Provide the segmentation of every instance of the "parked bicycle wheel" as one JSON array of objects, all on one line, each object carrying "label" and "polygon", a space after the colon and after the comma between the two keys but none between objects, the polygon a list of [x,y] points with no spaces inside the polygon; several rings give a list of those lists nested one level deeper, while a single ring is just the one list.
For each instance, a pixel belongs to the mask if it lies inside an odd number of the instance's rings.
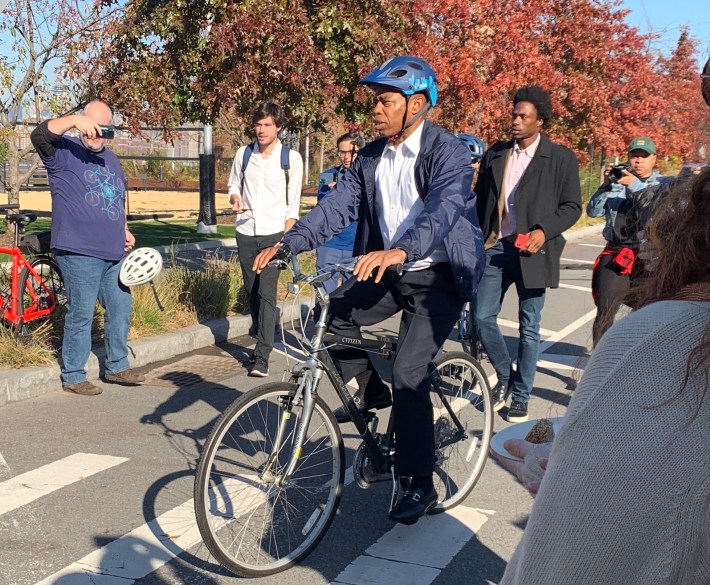
[{"label": "parked bicycle wheel", "polygon": [[215,425],[206,442],[199,462],[195,484],[195,507],[198,526],[206,546],[221,565],[244,577],[264,576],[284,570],[308,554],[323,537],[335,515],[343,489],[345,456],[341,433],[331,411],[322,398],[316,397],[304,444],[293,473],[284,481],[282,475],[290,459],[297,430],[303,421],[303,403],[294,399],[297,386],[289,383],[265,384],[247,393],[231,404]]},{"label": "parked bicycle wheel", "polygon": [[[66,304],[66,295],[63,281],[59,267],[53,259],[45,256],[38,256],[30,262],[33,269],[41,279],[41,282],[31,273],[27,267],[23,268],[19,277],[19,287],[21,302],[18,308],[18,313],[22,319],[15,329],[17,337],[31,338],[32,334],[44,323],[51,322],[61,322]],[[36,311],[48,311],[47,316],[34,319],[30,317]]]},{"label": "parked bicycle wheel", "polygon": [[453,412],[465,430],[466,438],[447,444],[455,435],[457,428],[451,414],[445,407],[436,391],[431,391],[434,410],[436,450],[435,486],[439,495],[439,504],[430,513],[442,512],[458,504],[467,497],[480,477],[488,457],[490,440],[493,430],[493,411],[488,380],[479,363],[465,352],[448,352],[433,360],[440,378],[439,386]]}]

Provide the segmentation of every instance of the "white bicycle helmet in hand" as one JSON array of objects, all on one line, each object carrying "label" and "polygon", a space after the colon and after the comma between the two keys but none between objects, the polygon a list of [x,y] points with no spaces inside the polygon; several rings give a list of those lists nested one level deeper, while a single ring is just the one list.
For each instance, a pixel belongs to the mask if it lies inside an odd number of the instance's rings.
[{"label": "white bicycle helmet in hand", "polygon": [[150,282],[159,274],[162,269],[163,262],[161,254],[155,249],[148,247],[141,247],[133,250],[127,255],[122,264],[119,276],[120,282],[129,287],[135,286]]}]

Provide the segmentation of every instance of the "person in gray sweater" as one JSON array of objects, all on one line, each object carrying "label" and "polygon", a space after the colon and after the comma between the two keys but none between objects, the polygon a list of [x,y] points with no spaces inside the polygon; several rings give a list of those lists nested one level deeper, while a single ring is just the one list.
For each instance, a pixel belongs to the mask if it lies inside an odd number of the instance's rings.
[{"label": "person in gray sweater", "polygon": [[561,428],[549,450],[518,440],[505,441],[505,448],[525,458],[523,462],[501,461],[536,497],[524,534],[506,569],[500,585],[601,585],[709,585],[710,579],[710,395],[710,231],[710,169],[693,181],[680,185],[660,205],[651,224],[650,238],[658,255],[652,273],[637,288],[638,309],[614,325],[598,344],[572,399]]}]

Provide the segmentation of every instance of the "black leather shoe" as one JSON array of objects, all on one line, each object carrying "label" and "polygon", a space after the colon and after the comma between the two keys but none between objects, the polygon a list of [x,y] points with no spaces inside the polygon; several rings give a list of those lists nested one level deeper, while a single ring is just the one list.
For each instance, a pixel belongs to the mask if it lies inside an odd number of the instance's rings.
[{"label": "black leather shoe", "polygon": [[429,510],[435,506],[437,502],[437,492],[433,487],[430,491],[426,493],[421,488],[417,488],[410,491],[406,491],[397,505],[393,508],[389,514],[389,519],[393,521],[407,525],[415,524],[419,518],[426,514]]},{"label": "black leather shoe", "polygon": [[493,410],[496,412],[502,409],[505,405],[508,397],[510,393],[510,386],[509,382],[504,383],[498,382],[491,391],[491,395],[493,404]]},{"label": "black leather shoe", "polygon": [[525,403],[513,400],[511,405],[508,411],[507,420],[514,423],[526,422],[528,419],[528,407],[527,403]]},{"label": "black leather shoe", "polygon": [[[388,387],[384,385],[375,393],[368,391],[363,401],[363,393],[360,389],[353,395],[353,399],[360,413],[362,414],[369,410],[386,408],[392,405],[392,398]],[[337,422],[342,423],[350,422],[350,417],[344,407],[339,407],[333,412]]]}]

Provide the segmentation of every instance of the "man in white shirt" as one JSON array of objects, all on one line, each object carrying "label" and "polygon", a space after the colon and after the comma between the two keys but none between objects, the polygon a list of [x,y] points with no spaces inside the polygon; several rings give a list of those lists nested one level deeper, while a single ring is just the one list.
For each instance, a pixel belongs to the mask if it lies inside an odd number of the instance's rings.
[{"label": "man in white shirt", "polygon": [[298,220],[302,181],[303,165],[300,154],[285,147],[277,137],[283,125],[284,115],[281,106],[271,99],[259,105],[251,114],[257,142],[242,147],[236,152],[228,184],[228,197],[233,210],[237,214],[236,227],[236,236],[239,258],[244,284],[249,300],[252,325],[250,332],[256,336],[257,342],[251,361],[250,376],[264,377],[268,375],[269,357],[273,347],[276,322],[276,296],[279,270],[268,267],[258,274],[251,268],[259,251],[275,245]]},{"label": "man in white shirt", "polygon": [[[358,228],[353,253],[360,257],[352,277],[331,295],[329,331],[344,337],[359,337],[360,327],[376,324],[402,311],[397,350],[393,366],[392,383],[393,397],[375,370],[366,352],[352,348],[332,348],[329,352],[344,382],[354,378],[360,388],[353,398],[360,410],[388,407],[392,399],[396,442],[394,474],[412,478],[411,486],[390,513],[390,520],[411,525],[434,506],[438,498],[432,475],[435,467],[434,418],[427,367],[447,338],[465,302],[473,298],[483,267],[482,235],[476,218],[475,198],[470,189],[473,172],[468,151],[462,142],[448,131],[424,119],[427,111],[438,102],[435,74],[428,63],[416,57],[402,56],[390,59],[359,82],[374,89],[373,124],[381,138],[365,146],[338,184],[285,236],[280,246],[296,254],[316,247],[357,218]],[[279,246],[263,251],[255,260],[254,269],[261,271],[279,250]],[[385,269],[402,263],[402,275]]]}]

